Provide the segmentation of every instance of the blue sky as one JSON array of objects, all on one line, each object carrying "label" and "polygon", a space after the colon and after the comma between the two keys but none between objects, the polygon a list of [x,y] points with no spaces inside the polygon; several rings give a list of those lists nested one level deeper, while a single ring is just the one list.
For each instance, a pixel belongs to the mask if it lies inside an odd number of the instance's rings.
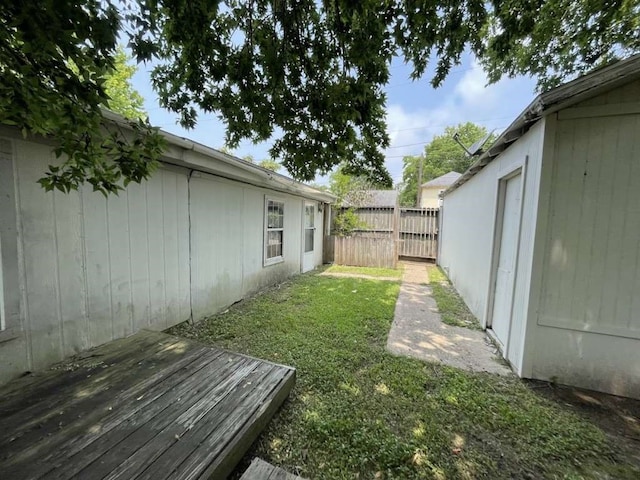
[{"label": "blue sky", "polygon": [[[419,154],[434,136],[442,133],[447,126],[469,121],[482,125],[498,133],[508,126],[535,96],[535,82],[529,78],[505,79],[488,87],[486,77],[473,58],[466,56],[461,65],[456,66],[440,88],[434,89],[429,85],[430,74],[413,83],[409,78],[411,68],[399,60],[393,63],[391,70],[392,77],[386,89],[388,97],[387,106],[387,121],[392,145],[385,151],[387,167],[395,183],[402,179],[402,156]],[[187,131],[176,125],[176,115],[161,109],[158,105],[157,96],[151,87],[149,77],[150,67],[141,66],[133,79],[133,86],[145,97],[145,106],[152,124],[170,132],[218,149],[224,145],[224,124],[214,115],[201,115],[195,129]],[[239,156],[252,155],[257,161],[268,157],[269,142],[256,145],[246,142],[233,152]],[[318,183],[325,183],[327,178],[317,178]]]}]

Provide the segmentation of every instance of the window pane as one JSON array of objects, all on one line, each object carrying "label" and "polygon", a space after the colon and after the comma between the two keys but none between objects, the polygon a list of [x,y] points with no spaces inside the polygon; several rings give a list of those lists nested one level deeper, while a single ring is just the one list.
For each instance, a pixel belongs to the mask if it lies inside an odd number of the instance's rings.
[{"label": "window pane", "polygon": [[310,252],[314,250],[314,235],[315,231],[312,229],[305,229],[305,252]]},{"label": "window pane", "polygon": [[282,256],[283,231],[269,231],[267,237],[267,259]]},{"label": "window pane", "polygon": [[308,204],[305,208],[305,226],[306,228],[310,228],[314,227],[315,214],[315,210],[314,206]]},{"label": "window pane", "polygon": [[284,203],[280,202],[275,202],[275,206],[274,209],[276,213],[276,222],[275,227],[278,228],[283,228],[284,210]]}]

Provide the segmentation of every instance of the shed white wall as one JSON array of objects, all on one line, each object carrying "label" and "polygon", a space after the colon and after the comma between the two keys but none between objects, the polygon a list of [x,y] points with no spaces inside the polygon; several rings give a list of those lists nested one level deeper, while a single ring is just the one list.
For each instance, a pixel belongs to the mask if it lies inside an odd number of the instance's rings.
[{"label": "shed white wall", "polygon": [[[56,162],[50,146],[11,138],[0,138],[0,263],[4,330],[0,331],[0,384],[27,370],[36,370],[93,346],[130,335],[143,328],[162,330],[190,318],[192,310],[196,319],[212,314],[259,289],[300,271],[302,227],[302,198],[204,174],[190,174],[186,168],[163,166],[143,185],[132,184],[117,196],[106,197],[87,188],[67,194],[44,191],[37,182],[48,165]],[[263,268],[264,199],[267,194],[285,201],[285,262]],[[318,265],[322,258],[322,243],[316,242]]]},{"label": "shed white wall", "polygon": [[524,349],[524,335],[529,299],[529,288],[531,275],[533,248],[545,124],[544,120],[534,125],[530,130],[492,162],[466,183],[444,197],[442,213],[441,249],[438,262],[443,268],[470,309],[485,328],[489,321],[491,302],[492,264],[496,255],[495,244],[496,215],[500,180],[520,169],[523,175],[522,213],[517,254],[518,266],[515,277],[512,317],[512,326],[505,346],[507,358],[517,372],[521,372]]},{"label": "shed white wall", "polygon": [[557,113],[557,128],[549,132],[544,164],[539,223],[536,242],[536,263],[533,294],[537,301],[531,305],[530,315],[533,319],[528,341],[533,346],[525,375],[632,397],[640,397],[640,138],[640,82],[634,82]]}]

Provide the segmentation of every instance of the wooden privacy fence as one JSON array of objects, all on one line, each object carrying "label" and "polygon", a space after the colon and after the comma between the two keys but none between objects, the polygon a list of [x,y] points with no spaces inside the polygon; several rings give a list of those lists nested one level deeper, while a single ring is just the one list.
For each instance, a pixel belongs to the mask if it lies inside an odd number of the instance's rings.
[{"label": "wooden privacy fence", "polygon": [[337,264],[343,265],[384,268],[395,268],[397,264],[398,254],[397,256],[396,245],[392,238],[355,236],[343,237],[334,235],[326,237],[325,245],[325,257]]},{"label": "wooden privacy fence", "polygon": [[[346,265],[394,268],[399,257],[409,257],[435,259],[437,254],[439,219],[439,210],[435,208],[361,207],[353,211],[365,225],[354,231],[351,236],[341,237],[332,235],[325,238],[325,261]],[[331,224],[339,213],[341,209],[334,209],[332,213]]]}]

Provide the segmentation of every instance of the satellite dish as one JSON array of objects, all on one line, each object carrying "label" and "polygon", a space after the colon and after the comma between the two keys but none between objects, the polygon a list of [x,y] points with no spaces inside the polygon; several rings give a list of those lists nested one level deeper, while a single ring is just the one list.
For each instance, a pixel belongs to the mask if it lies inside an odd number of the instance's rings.
[{"label": "satellite dish", "polygon": [[470,157],[483,153],[482,147],[493,133],[495,131],[493,130],[488,133],[482,138],[474,143],[471,147],[467,148],[460,140],[458,132],[454,134],[453,138],[465,151]]}]

